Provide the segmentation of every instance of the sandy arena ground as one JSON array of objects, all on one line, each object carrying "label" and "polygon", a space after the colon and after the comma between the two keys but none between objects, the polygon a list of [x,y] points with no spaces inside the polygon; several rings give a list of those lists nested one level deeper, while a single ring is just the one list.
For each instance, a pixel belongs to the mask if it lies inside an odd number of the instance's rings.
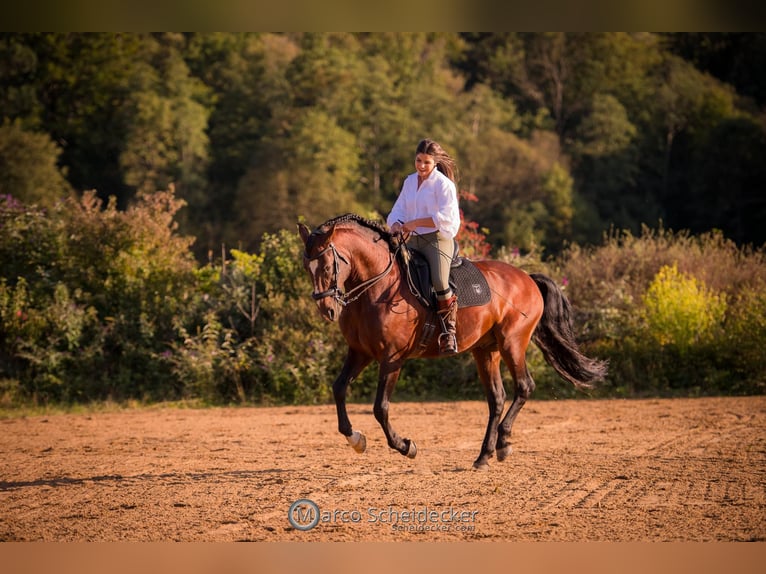
[{"label": "sandy arena ground", "polygon": [[[766,541],[766,397],[660,400],[530,401],[516,420],[513,456],[485,472],[472,470],[486,423],[486,406],[479,402],[435,403],[392,403],[391,416],[396,431],[415,440],[420,452],[412,461],[389,449],[368,405],[349,406],[353,426],[367,434],[368,452],[356,455],[337,432],[334,406],[204,409],[157,408],[79,415],[54,415],[0,420],[0,541],[441,541]],[[292,502],[306,498],[316,503],[321,521],[311,530],[297,530],[287,519]],[[299,526],[311,518],[308,506],[300,506],[294,516]]]}]

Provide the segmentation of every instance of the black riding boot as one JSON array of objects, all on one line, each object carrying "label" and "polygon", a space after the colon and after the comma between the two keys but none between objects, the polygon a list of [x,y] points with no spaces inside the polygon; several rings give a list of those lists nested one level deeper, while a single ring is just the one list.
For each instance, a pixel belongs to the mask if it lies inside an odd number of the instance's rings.
[{"label": "black riding boot", "polygon": [[441,354],[454,354],[458,352],[456,337],[456,324],[458,307],[457,302],[457,296],[453,296],[445,300],[438,300],[438,313],[441,318],[443,327],[443,331],[439,338],[439,350]]}]

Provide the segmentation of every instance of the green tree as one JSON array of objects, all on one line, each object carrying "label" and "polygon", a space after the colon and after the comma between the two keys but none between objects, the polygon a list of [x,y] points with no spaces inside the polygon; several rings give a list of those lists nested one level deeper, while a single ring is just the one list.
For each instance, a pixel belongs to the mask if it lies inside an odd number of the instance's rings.
[{"label": "green tree", "polygon": [[595,94],[608,93],[630,105],[644,101],[650,94],[650,85],[647,81],[659,55],[658,43],[655,36],[648,34],[600,33],[498,33],[464,35],[468,45],[458,65],[467,72],[469,85],[476,83],[486,83],[502,94],[515,100],[522,114],[540,117],[540,111],[551,116],[555,130],[566,144],[567,138],[576,127],[582,114],[586,112]]},{"label": "green tree", "polygon": [[144,47],[148,38],[134,34],[93,33],[34,33],[17,35],[16,39],[35,53],[37,59],[29,64],[29,71],[25,76],[28,85],[34,88],[36,102],[30,102],[21,113],[22,120],[40,122],[33,125],[38,129],[45,130],[62,149],[61,164],[67,167],[67,178],[75,190],[97,189],[104,197],[114,194],[122,204],[127,197],[118,161],[122,151],[130,119],[127,106],[134,88],[135,73],[145,60]]},{"label": "green tree", "polygon": [[208,153],[207,123],[208,111],[205,105],[207,91],[203,83],[190,75],[189,70],[179,52],[184,38],[166,34],[154,46],[151,64],[143,67],[142,73],[136,76],[136,90],[131,99],[132,114],[124,149],[120,156],[120,164],[126,183],[140,192],[153,192],[173,184],[181,197],[194,207],[204,203],[205,172]]},{"label": "green tree", "polygon": [[38,57],[33,46],[28,43],[22,35],[7,32],[0,34],[0,108],[3,118],[22,121],[24,126],[30,128],[39,128],[42,111],[41,103],[37,95],[37,86],[35,82],[35,73],[38,67]]},{"label": "green tree", "polygon": [[[656,201],[636,182],[641,170],[639,147],[639,124],[643,128],[649,114],[645,110],[654,90],[653,73],[661,58],[660,43],[654,34],[466,34],[465,59],[457,64],[467,71],[470,86],[486,81],[497,91],[517,103],[519,123],[511,131],[527,140],[542,128],[552,128],[558,134],[562,151],[572,159],[559,162],[574,180],[571,200],[576,212],[572,219],[571,239],[596,241],[601,231],[612,223],[636,229],[642,221],[658,219]],[[540,217],[545,218],[545,203],[520,205],[515,211],[526,212],[524,227],[528,236]],[[538,239],[546,234],[537,231]]]},{"label": "green tree", "polygon": [[670,51],[688,61],[701,71],[706,72],[723,82],[735,87],[739,94],[752,98],[757,105],[762,106],[766,101],[766,79],[761,72],[766,64],[766,33],[699,32],[697,33],[671,33],[663,35],[664,42]]},{"label": "green tree", "polygon": [[491,159],[496,160],[487,137],[494,133],[518,133],[521,121],[511,100],[501,98],[485,84],[477,84],[458,98],[460,120],[455,127],[459,134],[456,138],[456,142],[462,175],[460,185],[467,192],[473,194],[485,192],[489,195],[491,191],[479,187],[485,174],[496,168]]},{"label": "green tree", "polygon": [[21,128],[20,121],[0,125],[0,195],[11,195],[25,203],[37,203],[41,205],[50,205],[72,192],[64,174],[57,164],[61,151],[47,134],[30,132]]},{"label": "green tree", "polygon": [[763,191],[766,184],[766,164],[763,160],[766,155],[766,128],[754,119],[745,115],[721,121],[704,139],[695,150],[693,164],[696,168],[691,177],[691,201],[684,207],[683,218],[693,231],[705,231],[712,228],[720,229],[729,237],[742,244],[750,242],[760,246],[766,243],[766,230],[763,224],[766,219],[766,196]]},{"label": "green tree", "polygon": [[[481,200],[466,207],[467,216],[492,230],[495,245],[521,240],[555,249],[562,240],[595,241],[611,224],[637,232],[643,222],[653,225],[661,218],[675,228],[723,228],[741,241],[763,241],[756,222],[761,206],[753,191],[762,188],[764,175],[747,149],[760,150],[762,127],[757,64],[762,58],[763,34],[537,33],[203,33],[178,34],[0,33],[0,108],[5,119],[34,134],[47,134],[59,149],[58,166],[76,191],[96,188],[102,198],[114,195],[123,210],[137,192],[174,185],[188,204],[180,219],[184,228],[198,237],[197,257],[219,249],[220,243],[257,245],[263,232],[277,227],[259,214],[265,202],[238,212],[253,189],[274,188],[285,220],[295,221],[297,189],[317,188],[347,208],[384,213],[395,199],[404,176],[412,170],[412,147],[422,137],[438,138],[457,158],[462,171],[461,190]],[[300,156],[305,134],[309,150],[318,148],[305,131],[310,124],[327,140],[306,164],[311,178],[302,184],[285,169],[302,170],[291,158]],[[548,185],[571,178],[572,217],[558,215]],[[558,142],[554,149],[541,134],[554,134]],[[340,174],[355,162],[353,178]],[[256,225],[242,223],[256,212]]]},{"label": "green tree", "polygon": [[568,234],[574,216],[575,194],[571,177],[560,162],[561,152],[557,137],[549,132],[536,132],[530,140],[524,140],[510,133],[492,127],[486,130],[470,154],[472,171],[471,185],[479,201],[466,207],[468,216],[490,231],[489,239],[495,248],[504,245],[532,251],[549,242],[554,245]]},{"label": "green tree", "polygon": [[359,162],[355,136],[342,129],[328,114],[308,107],[279,139],[271,140],[259,157],[260,161],[240,181],[236,203],[242,239],[247,241],[246,246],[252,247],[263,232],[274,232],[294,226],[300,214],[310,217],[318,224],[334,215],[348,211],[359,212],[362,208],[355,196],[359,177]]},{"label": "green tree", "polygon": [[[651,128],[654,140],[645,139],[646,144],[655,143],[654,149],[647,147],[643,151],[655,159],[655,172],[645,169],[641,183],[654,191],[664,211],[664,219],[669,225],[677,228],[690,226],[695,223],[695,232],[711,229],[710,219],[696,222],[691,214],[715,208],[706,199],[695,184],[698,172],[708,169],[709,157],[713,150],[721,141],[713,141],[711,137],[721,123],[725,123],[739,115],[732,90],[708,75],[700,72],[688,63],[675,56],[668,56],[657,74],[658,87],[652,110],[654,118]],[[743,158],[733,158],[734,162],[721,168],[721,172],[738,171]],[[719,174],[718,178],[727,176]]]},{"label": "green tree", "polygon": [[593,210],[592,215],[596,220],[591,220],[585,212],[578,216],[577,237],[587,241],[596,242],[600,231],[613,225],[623,229],[639,230],[642,222],[659,220],[659,208],[649,194],[636,188],[639,170],[638,129],[630,120],[626,109],[614,95],[596,94],[589,110],[575,130],[575,140],[572,145],[575,167],[573,171],[578,181],[582,196]]},{"label": "green tree", "polygon": [[210,92],[208,110],[209,162],[207,172],[207,185],[201,203],[189,207],[198,241],[195,247],[199,257],[218,250],[222,241],[233,246],[241,239],[234,205],[239,182],[251,167],[263,141],[272,129],[271,118],[283,114],[279,110],[290,105],[289,86],[285,78],[285,71],[300,49],[290,34],[222,33],[194,33],[189,35],[185,51],[185,57],[191,73],[202,81]]}]

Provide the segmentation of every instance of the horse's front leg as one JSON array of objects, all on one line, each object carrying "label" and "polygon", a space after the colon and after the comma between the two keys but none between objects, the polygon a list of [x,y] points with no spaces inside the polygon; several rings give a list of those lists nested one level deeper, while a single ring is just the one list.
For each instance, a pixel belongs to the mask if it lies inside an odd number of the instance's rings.
[{"label": "horse's front leg", "polygon": [[333,384],[333,394],[336,406],[339,432],[345,436],[356,452],[361,453],[366,450],[366,439],[361,432],[353,430],[346,408],[346,394],[348,386],[373,359],[349,348],[341,371]]},{"label": "horse's front leg", "polygon": [[401,367],[401,363],[387,363],[381,360],[379,375],[379,379],[374,408],[374,416],[381,426],[387,439],[389,446],[393,449],[410,458],[415,458],[418,449],[412,440],[400,437],[393,428],[389,421],[389,414],[390,398],[392,394],[400,373]]}]

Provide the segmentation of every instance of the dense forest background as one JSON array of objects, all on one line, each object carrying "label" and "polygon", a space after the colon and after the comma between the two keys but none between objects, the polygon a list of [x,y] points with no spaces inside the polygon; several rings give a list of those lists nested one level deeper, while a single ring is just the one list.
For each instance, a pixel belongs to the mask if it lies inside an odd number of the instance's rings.
[{"label": "dense forest background", "polygon": [[487,229],[491,245],[559,251],[564,241],[597,242],[609,227],[639,231],[642,224],[701,232],[716,228],[740,244],[766,242],[766,117],[766,34],[694,33],[665,34],[421,33],[324,34],[165,34],[5,34],[0,37],[0,107],[2,111],[0,189],[22,201],[55,202],[68,187],[78,192],[95,189],[101,198],[116,197],[119,207],[126,207],[138,193],[166,189],[171,182],[187,206],[182,215],[182,231],[197,238],[195,250],[201,257],[225,244],[255,249],[263,233],[291,227],[301,214],[315,224],[345,211],[387,213],[412,165],[413,150],[419,139],[428,135],[442,142],[460,160],[462,190],[479,198],[463,206],[468,217]]},{"label": "dense forest background", "polygon": [[[584,343],[613,361],[612,389],[626,394],[691,387],[709,392],[763,392],[763,249],[766,227],[766,33],[160,33],[156,34],[4,33],[0,35],[0,264],[0,391],[9,401],[200,396],[213,400],[326,400],[343,345],[313,315],[293,235],[299,217],[314,225],[349,210],[373,218],[387,214],[411,165],[415,146],[423,136],[438,139],[459,161],[465,248],[556,275],[579,306]],[[401,385],[415,395],[462,393],[463,381],[476,376],[466,365],[414,366]],[[682,304],[684,320],[668,319],[665,298]],[[358,385],[369,392],[375,381],[362,379]]]}]

